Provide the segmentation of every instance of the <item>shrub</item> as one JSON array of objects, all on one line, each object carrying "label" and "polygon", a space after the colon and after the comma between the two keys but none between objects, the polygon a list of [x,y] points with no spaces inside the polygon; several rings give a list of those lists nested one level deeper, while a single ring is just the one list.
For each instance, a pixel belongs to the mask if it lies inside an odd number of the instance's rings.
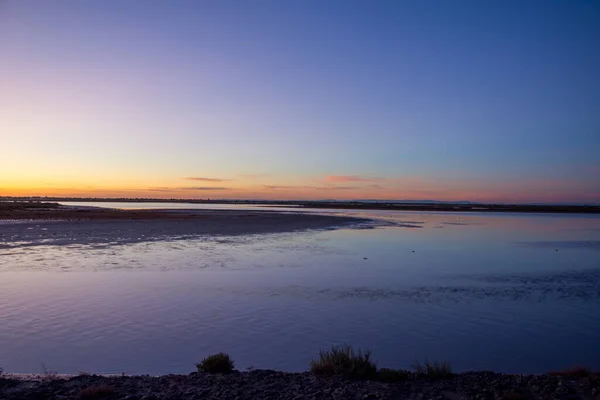
[{"label": "shrub", "polygon": [[452,371],[451,366],[448,362],[444,361],[439,361],[435,360],[431,362],[426,358],[423,364],[416,359],[411,365],[415,373],[418,375],[424,376],[431,379],[440,379],[448,377],[452,375]]},{"label": "shrub", "polygon": [[197,369],[199,372],[216,373],[231,373],[234,368],[234,362],[230,358],[228,354],[222,353],[211,355],[205,358],[198,364],[196,364]]},{"label": "shrub", "polygon": [[79,394],[76,398],[78,400],[101,400],[114,398],[116,395],[116,390],[110,386],[102,385],[100,386],[95,386],[82,389]]},{"label": "shrub", "polygon": [[42,380],[47,381],[52,381],[58,379],[58,373],[55,371],[48,369],[45,364],[41,364],[42,368]]},{"label": "shrub", "polygon": [[363,351],[359,349],[355,350],[347,345],[339,347],[333,345],[330,350],[320,351],[318,359],[311,360],[310,367],[313,373],[321,375],[342,375],[351,379],[367,379],[375,377],[377,370],[376,364],[371,361],[371,353],[369,350]]},{"label": "shrub", "polygon": [[384,382],[397,382],[407,380],[411,376],[411,372],[406,370],[399,370],[386,368],[382,368],[377,371],[377,380]]},{"label": "shrub", "polygon": [[550,371],[549,375],[575,378],[581,378],[588,377],[594,373],[587,367],[581,366],[576,366],[563,370],[551,372]]}]

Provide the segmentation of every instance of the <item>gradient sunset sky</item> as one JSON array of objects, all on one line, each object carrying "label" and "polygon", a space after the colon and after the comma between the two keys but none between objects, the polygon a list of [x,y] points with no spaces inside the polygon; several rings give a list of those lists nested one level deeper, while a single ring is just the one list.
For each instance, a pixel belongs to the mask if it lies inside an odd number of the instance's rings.
[{"label": "gradient sunset sky", "polygon": [[155,1],[151,0],[0,0],[0,195],[100,196],[107,197],[315,199],[422,199],[509,202],[555,202],[600,203],[600,1],[332,0]]}]

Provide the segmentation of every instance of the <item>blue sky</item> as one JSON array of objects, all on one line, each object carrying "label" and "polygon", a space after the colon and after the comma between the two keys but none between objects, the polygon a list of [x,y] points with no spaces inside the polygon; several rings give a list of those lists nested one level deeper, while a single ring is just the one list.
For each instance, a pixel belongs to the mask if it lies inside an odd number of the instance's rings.
[{"label": "blue sky", "polygon": [[[600,2],[593,1],[157,1],[0,1],[0,135],[5,146],[0,175],[0,193],[142,195],[159,186],[166,197],[364,198],[422,198],[482,200],[600,202],[600,44]],[[206,178],[211,184],[195,192],[184,177]],[[327,179],[333,176],[359,179]]]}]

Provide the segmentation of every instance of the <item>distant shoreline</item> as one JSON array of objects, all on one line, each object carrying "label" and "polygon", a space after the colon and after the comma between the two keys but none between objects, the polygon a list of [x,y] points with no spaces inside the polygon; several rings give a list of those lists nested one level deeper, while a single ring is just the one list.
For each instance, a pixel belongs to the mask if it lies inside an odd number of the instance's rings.
[{"label": "distant shoreline", "polygon": [[292,207],[312,209],[338,209],[361,210],[376,210],[438,212],[483,212],[538,213],[594,214],[600,214],[600,205],[539,205],[517,204],[490,204],[463,202],[452,203],[438,202],[408,203],[391,202],[341,201],[273,201],[251,200],[205,200],[171,199],[133,198],[69,198],[47,197],[0,197],[0,205],[2,201],[35,202],[67,202],[100,203],[114,202],[127,203],[164,203],[221,205],[249,205],[269,207]]},{"label": "distant shoreline", "polygon": [[344,209],[369,210],[385,210],[408,211],[439,212],[496,212],[529,213],[558,213],[581,214],[600,214],[600,207],[596,206],[542,206],[520,205],[488,205],[454,204],[395,204],[391,203],[387,204],[349,203],[337,204],[333,203],[317,204],[299,204],[300,207],[329,209],[333,208]]}]

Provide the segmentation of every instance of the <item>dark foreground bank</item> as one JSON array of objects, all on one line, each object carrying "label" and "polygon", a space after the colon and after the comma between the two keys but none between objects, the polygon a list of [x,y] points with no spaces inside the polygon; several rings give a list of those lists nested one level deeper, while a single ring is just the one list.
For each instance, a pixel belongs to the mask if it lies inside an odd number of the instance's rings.
[{"label": "dark foreground bank", "polygon": [[600,400],[600,375],[596,373],[581,376],[529,375],[512,375],[483,372],[455,374],[440,380],[432,380],[422,376],[412,375],[401,381],[390,383],[375,381],[357,381],[334,376],[330,378],[309,373],[287,373],[264,370],[256,370],[250,372],[225,374],[193,373],[189,375],[170,375],[158,377],[108,377],[83,375],[67,379],[49,377],[39,380],[22,380],[0,377],[0,399],[7,400],[76,399],[176,400],[195,399],[397,399],[436,399],[454,400],[465,399],[488,400],[550,399],[573,400]]}]

